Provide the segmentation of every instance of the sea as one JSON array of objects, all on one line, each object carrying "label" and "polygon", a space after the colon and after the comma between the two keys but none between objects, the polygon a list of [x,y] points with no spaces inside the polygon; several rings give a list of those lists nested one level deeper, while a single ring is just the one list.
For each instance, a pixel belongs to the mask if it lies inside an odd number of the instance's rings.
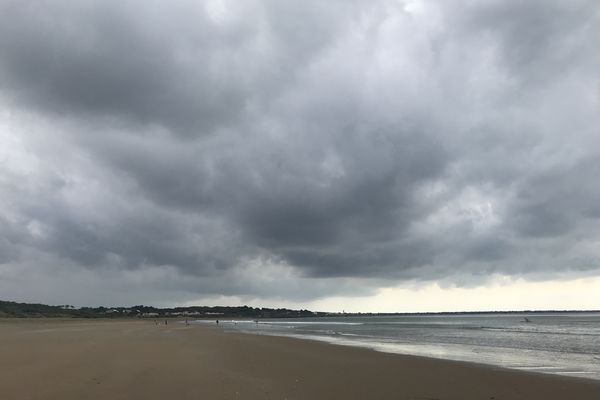
[{"label": "sea", "polygon": [[[600,380],[600,313],[515,313],[505,314],[492,313],[482,314],[363,316],[345,316],[287,319],[235,320],[219,320],[219,329],[255,334],[283,336],[321,341],[342,345],[368,348],[378,351],[479,363],[520,370],[581,377]],[[214,321],[196,321],[196,323],[216,325]]]}]

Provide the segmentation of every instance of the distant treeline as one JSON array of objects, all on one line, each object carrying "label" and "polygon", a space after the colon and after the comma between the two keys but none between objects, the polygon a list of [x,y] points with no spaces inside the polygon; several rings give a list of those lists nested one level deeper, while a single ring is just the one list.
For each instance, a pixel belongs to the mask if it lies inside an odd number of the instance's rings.
[{"label": "distant treeline", "polygon": [[306,310],[294,310],[282,308],[278,309],[264,308],[255,308],[247,306],[230,307],[226,306],[200,306],[165,308],[158,308],[150,306],[140,305],[129,307],[86,307],[76,308],[70,305],[62,305],[54,306],[39,304],[20,303],[7,301],[0,301],[0,318],[42,318],[53,317],[96,318],[127,318],[136,317],[155,318],[174,317],[217,318],[288,318],[313,317],[327,315],[326,313],[319,313]]}]

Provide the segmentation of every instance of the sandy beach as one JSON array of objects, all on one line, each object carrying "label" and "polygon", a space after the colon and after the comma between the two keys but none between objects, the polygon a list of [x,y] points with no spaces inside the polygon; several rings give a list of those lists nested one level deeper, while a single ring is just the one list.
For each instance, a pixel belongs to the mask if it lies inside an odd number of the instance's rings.
[{"label": "sandy beach", "polygon": [[187,326],[172,320],[166,325],[155,325],[152,320],[0,320],[0,398],[5,400],[22,399],[255,399],[410,399],[418,400],[521,399],[600,399],[600,381],[521,372],[457,362],[381,353],[368,350],[295,339],[227,333],[215,328],[200,326]]}]

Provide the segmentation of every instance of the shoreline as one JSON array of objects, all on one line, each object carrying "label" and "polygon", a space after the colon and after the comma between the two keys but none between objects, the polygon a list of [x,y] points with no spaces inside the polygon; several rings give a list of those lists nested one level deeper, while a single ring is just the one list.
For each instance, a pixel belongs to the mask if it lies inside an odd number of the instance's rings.
[{"label": "shoreline", "polygon": [[[296,324],[305,324],[302,320],[279,321],[267,320],[262,328],[248,320],[223,320],[219,327],[228,331],[269,336],[278,336],[309,340],[357,348],[363,348],[386,353],[425,357],[440,360],[451,360],[519,371],[571,377],[600,381],[600,358],[596,357],[597,352],[587,343],[587,352],[556,351],[556,343],[527,343],[521,338],[521,346],[508,347],[493,336],[488,344],[481,340],[490,338],[481,336],[477,345],[472,340],[460,341],[438,341],[430,340],[422,341],[413,335],[406,338],[401,336],[395,337],[394,332],[379,336],[375,333],[377,328],[366,328],[367,335],[364,328],[344,325],[377,325],[378,321],[372,322],[367,320],[347,319],[339,329],[332,320],[321,323],[315,319],[307,322],[308,326]],[[486,330],[486,326],[478,327],[486,321],[474,324],[473,330],[467,329],[467,332]],[[196,320],[191,322],[202,325],[214,325],[214,321]],[[519,332],[520,327],[511,327],[508,332]],[[285,324],[285,330],[273,324]]]},{"label": "shoreline", "polygon": [[561,376],[528,371],[521,371],[474,363],[409,355],[385,353],[368,349],[295,338],[227,332],[215,327],[198,325],[188,326],[171,319],[168,325],[157,325],[147,320],[90,320],[69,319],[63,320],[0,320],[0,384],[3,389],[3,399],[128,399],[132,398],[163,399],[175,396],[179,399],[345,399],[437,399],[441,400],[500,399],[555,400],[567,398],[597,399],[600,394],[600,381],[579,377]]},{"label": "shoreline", "polygon": [[[368,345],[364,345],[347,344],[333,340],[329,340],[323,339],[313,336],[275,334],[243,331],[224,330],[224,333],[230,334],[251,335],[262,337],[270,337],[287,338],[292,340],[307,341],[345,348],[350,348],[385,354],[395,355],[401,357],[418,358],[426,360],[455,363],[474,366],[481,368],[495,370],[503,370],[511,372],[544,376],[548,376],[556,378],[563,378],[569,380],[581,380],[600,384],[600,379],[592,378],[575,374],[565,374],[515,368],[492,364],[474,361],[459,360],[450,358],[435,357],[426,355],[414,354],[382,350],[378,348]],[[220,329],[222,328],[208,327],[210,329]]]}]

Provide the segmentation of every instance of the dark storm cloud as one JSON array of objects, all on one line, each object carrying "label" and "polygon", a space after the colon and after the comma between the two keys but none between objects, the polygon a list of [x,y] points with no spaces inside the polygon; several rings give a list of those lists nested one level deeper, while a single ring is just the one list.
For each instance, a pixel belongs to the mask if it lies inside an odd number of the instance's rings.
[{"label": "dark storm cloud", "polygon": [[199,294],[309,299],[339,293],[359,295],[406,280],[444,280],[463,285],[478,284],[491,274],[553,276],[598,270],[598,243],[600,143],[598,56],[593,47],[599,35],[600,10],[595,1],[379,2],[193,2],[5,1],[0,6],[0,194],[0,274],[17,283],[25,270],[33,279],[50,280],[51,271],[119,289],[131,285],[140,296],[145,286],[159,297],[183,299]]}]

